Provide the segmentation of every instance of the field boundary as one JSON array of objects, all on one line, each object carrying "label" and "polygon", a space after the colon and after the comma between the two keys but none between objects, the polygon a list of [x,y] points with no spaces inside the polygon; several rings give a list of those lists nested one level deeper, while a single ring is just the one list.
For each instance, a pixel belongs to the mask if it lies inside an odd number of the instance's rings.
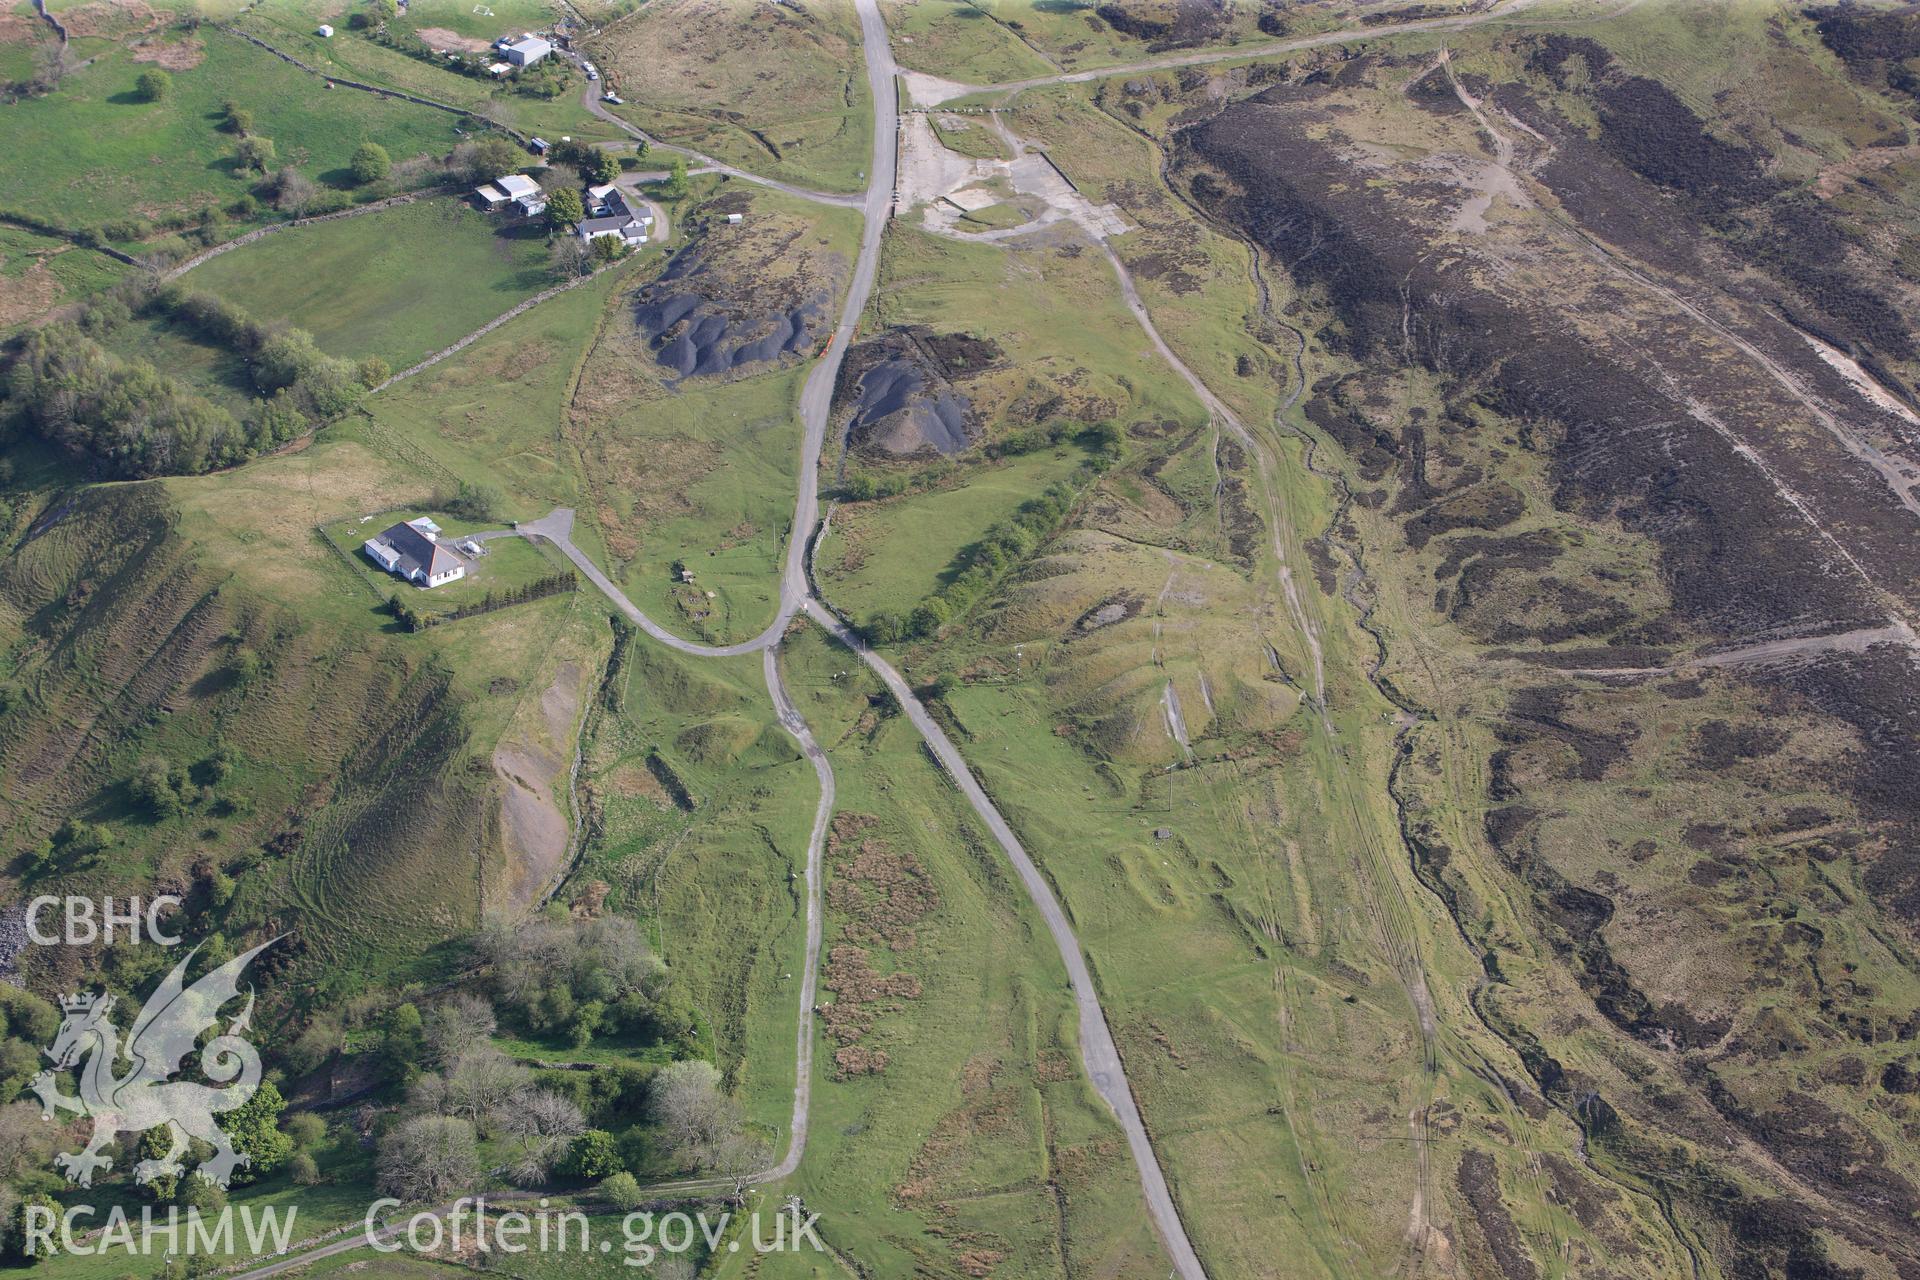
[{"label": "field boundary", "polygon": [[451,184],[443,184],[434,187],[396,195],[348,209],[271,223],[199,252],[164,272],[161,277],[165,281],[172,281],[210,260],[232,250],[243,247],[275,232],[350,218],[428,199],[453,195],[459,189]]},{"label": "field boundary", "polygon": [[230,25],[219,25],[217,29],[254,45],[280,59],[327,82],[389,98],[410,102],[456,115],[508,133],[524,146],[529,142],[529,136],[508,125],[491,120],[476,112],[405,91],[371,84],[328,74],[255,36]]},{"label": "field boundary", "polygon": [[368,395],[376,394],[419,373],[466,348],[474,342],[539,304],[592,281],[632,259],[621,259],[559,285],[553,286],[524,300],[507,311],[454,343],[369,389]]}]

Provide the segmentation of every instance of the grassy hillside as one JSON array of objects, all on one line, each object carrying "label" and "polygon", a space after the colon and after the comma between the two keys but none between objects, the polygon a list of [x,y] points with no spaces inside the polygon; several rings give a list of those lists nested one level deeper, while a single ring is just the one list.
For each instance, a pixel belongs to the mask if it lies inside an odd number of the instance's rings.
[{"label": "grassy hillside", "polygon": [[[5,825],[15,849],[34,849],[70,817],[106,828],[104,849],[53,840],[44,860],[13,868],[36,884],[99,888],[189,883],[219,867],[239,882],[224,928],[238,932],[273,919],[296,929],[301,971],[341,986],[420,958],[424,947],[474,925],[487,903],[501,850],[485,762],[522,701],[538,694],[563,660],[592,665],[593,629],[575,630],[576,600],[565,596],[410,636],[396,633],[380,607],[388,591],[319,537],[313,520],[348,503],[376,512],[417,487],[404,474],[348,439],[215,478],[91,489],[51,503],[0,569],[10,633]],[[156,759],[179,772],[178,801],[158,809],[132,782]]]}]

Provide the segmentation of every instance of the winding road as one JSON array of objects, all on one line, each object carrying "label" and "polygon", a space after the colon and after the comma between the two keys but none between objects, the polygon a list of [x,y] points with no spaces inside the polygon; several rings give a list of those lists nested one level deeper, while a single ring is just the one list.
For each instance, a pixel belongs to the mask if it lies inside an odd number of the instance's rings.
[{"label": "winding road", "polygon": [[[726,646],[686,641],[649,617],[570,539],[575,512],[563,508],[519,527],[521,533],[551,542],[639,628],[659,642],[688,655],[718,657],[760,652],[777,714],[813,763],[823,788],[807,855],[808,940],[792,1130],[786,1157],[762,1177],[782,1177],[797,1169],[805,1147],[811,1073],[813,985],[821,930],[818,898],[822,847],[834,795],[831,767],[781,683],[774,652],[795,615],[803,611],[875,670],[1016,870],[1067,967],[1079,1023],[1081,1054],[1086,1072],[1126,1136],[1154,1226],[1181,1280],[1205,1280],[1206,1274],[1190,1242],[1128,1084],[1122,1061],[1072,925],[1048,883],[954,746],[901,675],[812,593],[807,568],[814,529],[819,524],[818,472],[836,380],[877,278],[880,249],[894,199],[898,72],[877,0],[856,0],[875,119],[869,181],[864,197],[836,197],[749,175],[684,149],[674,148],[715,169],[825,204],[858,204],[864,215],[862,238],[843,309],[827,351],[804,382],[799,401],[803,438],[795,505],[775,617],[757,637]],[[584,105],[638,139],[647,135],[605,109],[596,97]]]}]

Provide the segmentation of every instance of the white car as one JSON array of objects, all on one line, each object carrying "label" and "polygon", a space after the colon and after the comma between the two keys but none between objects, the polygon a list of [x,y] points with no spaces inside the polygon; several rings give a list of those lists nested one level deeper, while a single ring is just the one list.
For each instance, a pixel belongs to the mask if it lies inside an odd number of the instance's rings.
[{"label": "white car", "polygon": [[623,99],[619,97],[616,93],[609,91],[603,95],[603,101],[614,104],[623,104]]}]

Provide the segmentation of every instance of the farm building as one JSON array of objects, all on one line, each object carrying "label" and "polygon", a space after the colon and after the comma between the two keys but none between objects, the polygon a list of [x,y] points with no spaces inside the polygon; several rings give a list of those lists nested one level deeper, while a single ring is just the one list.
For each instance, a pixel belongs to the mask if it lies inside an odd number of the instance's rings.
[{"label": "farm building", "polygon": [[628,245],[647,244],[653,215],[639,214],[629,202],[625,194],[612,184],[588,187],[586,204],[587,217],[579,224],[578,233],[582,240],[589,243],[601,237],[616,236]]},{"label": "farm building", "polygon": [[423,517],[394,525],[362,544],[366,554],[386,571],[424,588],[432,588],[465,577],[468,568],[466,559],[439,542],[439,526],[429,518]]},{"label": "farm building", "polygon": [[528,67],[534,65],[552,53],[553,47],[550,41],[526,32],[520,39],[508,41],[501,46],[507,61],[517,67]]},{"label": "farm building", "polygon": [[516,174],[505,176],[476,189],[474,194],[481,207],[490,212],[498,212],[510,203],[521,213],[528,216],[543,212],[546,206],[546,195],[532,179],[524,175]]}]

